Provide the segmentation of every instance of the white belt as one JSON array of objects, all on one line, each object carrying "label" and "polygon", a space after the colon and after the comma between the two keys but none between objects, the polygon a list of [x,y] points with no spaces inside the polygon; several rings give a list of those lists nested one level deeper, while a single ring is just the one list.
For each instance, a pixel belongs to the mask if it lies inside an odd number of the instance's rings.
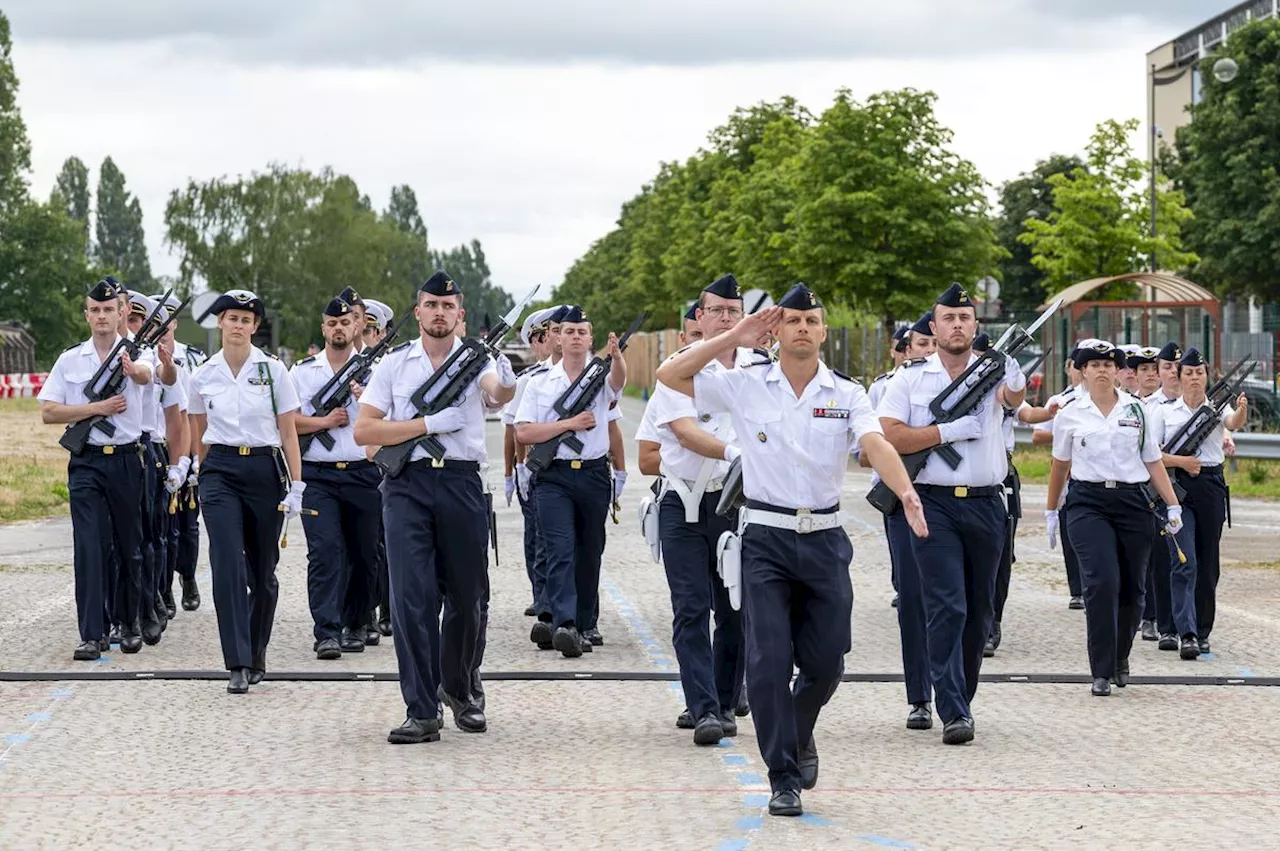
[{"label": "white belt", "polygon": [[662,472],[666,488],[675,493],[681,501],[685,510],[686,523],[697,523],[699,518],[701,502],[704,494],[710,490],[711,483],[719,481],[719,489],[723,489],[723,478],[711,481],[710,474],[717,461],[711,458],[704,458],[700,470],[698,479],[691,483],[686,480],[669,475],[664,466]]},{"label": "white belt", "polygon": [[793,531],[799,534],[807,534],[839,527],[843,525],[844,515],[843,511],[821,514],[813,514],[804,509],[795,515],[772,512],[759,509],[743,508],[741,512],[740,529],[750,525],[757,525]]}]

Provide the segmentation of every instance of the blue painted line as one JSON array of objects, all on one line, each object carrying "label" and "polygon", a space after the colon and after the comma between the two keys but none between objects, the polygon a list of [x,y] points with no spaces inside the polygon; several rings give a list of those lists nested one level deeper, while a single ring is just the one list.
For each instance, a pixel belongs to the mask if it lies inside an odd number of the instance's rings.
[{"label": "blue painted line", "polygon": [[27,716],[27,720],[34,723],[48,721],[51,719],[51,713],[47,712],[35,712],[37,713],[32,713]]},{"label": "blue painted line", "polygon": [[804,824],[822,827],[828,827],[833,826],[832,822],[810,813],[806,813],[798,817],[797,821]]},{"label": "blue painted line", "polygon": [[1211,661],[1216,658],[1212,652],[1207,653],[1201,653],[1199,657],[1200,659],[1207,660]]},{"label": "blue painted line", "polygon": [[71,689],[67,689],[55,689],[50,695],[53,699],[62,700],[72,697],[74,693]]},{"label": "blue painted line", "polygon": [[722,761],[725,765],[733,765],[738,766],[747,765],[748,761],[745,756],[738,754],[726,754],[721,757]]},{"label": "blue painted line", "polygon": [[29,734],[21,733],[7,735],[5,739],[6,742],[11,745],[22,744],[30,741],[31,737]]},{"label": "blue painted line", "polygon": [[765,781],[764,777],[758,773],[750,772],[739,772],[736,776],[739,783],[746,786],[763,785]]},{"label": "blue painted line", "polygon": [[102,665],[110,663],[112,660],[110,656],[103,653],[95,662],[97,664]]},{"label": "blue painted line", "polygon": [[768,805],[769,794],[752,793],[744,796],[744,807],[749,808],[762,808]]},{"label": "blue painted line", "polygon": [[758,816],[744,816],[739,818],[735,824],[735,828],[746,831],[760,829],[763,825],[763,817]]},{"label": "blue painted line", "polygon": [[854,838],[860,841],[866,842],[883,847],[896,848],[913,849],[918,847],[912,843],[875,835],[859,835]]},{"label": "blue painted line", "polygon": [[1238,676],[1251,678],[1257,676],[1251,669],[1247,668],[1239,668],[1237,672]]},{"label": "blue painted line", "polygon": [[750,839],[731,839],[723,841],[715,846],[715,851],[744,851],[750,844]]}]

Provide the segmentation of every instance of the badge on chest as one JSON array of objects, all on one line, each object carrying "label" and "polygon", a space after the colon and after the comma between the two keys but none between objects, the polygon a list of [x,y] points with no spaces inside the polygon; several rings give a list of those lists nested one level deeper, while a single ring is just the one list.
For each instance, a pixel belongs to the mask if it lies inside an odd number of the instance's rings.
[{"label": "badge on chest", "polygon": [[850,413],[849,409],[832,407],[815,407],[813,410],[813,417],[824,419],[841,419],[845,420],[849,419]]},{"label": "badge on chest", "polygon": [[250,377],[247,380],[250,385],[257,386],[267,386],[273,383],[270,378]]},{"label": "badge on chest", "polygon": [[1118,427],[1141,428],[1141,421],[1136,418],[1123,418],[1117,421]]}]

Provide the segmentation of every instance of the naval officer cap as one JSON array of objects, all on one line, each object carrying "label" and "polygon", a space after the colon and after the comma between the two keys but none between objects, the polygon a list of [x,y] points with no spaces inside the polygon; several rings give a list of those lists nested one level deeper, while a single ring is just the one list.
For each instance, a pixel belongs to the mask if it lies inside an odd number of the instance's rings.
[{"label": "naval officer cap", "polygon": [[802,283],[797,283],[778,301],[777,306],[785,309],[802,310],[820,309],[822,305],[815,294]]},{"label": "naval officer cap", "polygon": [[741,300],[743,297],[741,288],[735,276],[731,274],[727,274],[718,278],[702,290],[702,292],[728,299]]},{"label": "naval officer cap", "polygon": [[1134,352],[1128,354],[1126,358],[1126,364],[1130,369],[1135,369],[1142,364],[1155,364],[1160,354],[1160,350],[1153,347],[1143,347],[1139,346]]},{"label": "naval officer cap", "polygon": [[933,310],[928,310],[910,327],[910,332],[929,337],[935,336],[931,324],[933,320]]},{"label": "naval officer cap", "polygon": [[366,326],[373,325],[379,330],[385,330],[394,319],[391,308],[383,302],[371,299],[364,299],[366,314]]},{"label": "naval officer cap", "polygon": [[1086,338],[1076,342],[1076,343],[1067,356],[1074,360],[1076,353],[1083,348],[1089,348],[1103,341],[1094,338]]},{"label": "naval officer cap", "polygon": [[1101,340],[1088,340],[1081,343],[1073,353],[1073,361],[1078,369],[1083,369],[1088,362],[1097,360],[1110,361],[1118,367],[1124,366],[1125,354],[1110,342]]},{"label": "naval officer cap", "polygon": [[980,333],[975,337],[971,346],[972,350],[976,352],[984,352],[990,349],[992,344],[989,335],[985,333]]},{"label": "naval officer cap", "polygon": [[163,300],[163,304],[168,311],[173,311],[179,309],[183,303],[176,295],[170,294],[166,297],[164,293],[150,294],[149,297],[154,302],[159,303]]},{"label": "naval officer cap", "polygon": [[438,296],[461,295],[460,289],[444,270],[439,270],[429,277],[420,287],[420,292]]},{"label": "naval officer cap", "polygon": [[357,291],[351,286],[346,286],[335,298],[342,300],[350,306],[359,306],[364,307],[365,303],[361,298]]},{"label": "naval officer cap", "polygon": [[1179,366],[1190,366],[1195,367],[1206,366],[1207,364],[1200,351],[1194,347],[1189,347],[1182,356],[1178,362]]},{"label": "naval officer cap", "polygon": [[528,344],[533,333],[538,332],[545,332],[550,318],[559,308],[558,305],[531,312],[526,318],[521,326],[520,335],[523,341]]},{"label": "naval officer cap", "polygon": [[265,306],[262,300],[253,292],[241,289],[233,289],[218,298],[208,312],[213,315],[220,315],[227,310],[240,310],[252,312],[261,319],[265,317]]},{"label": "naval officer cap", "polygon": [[323,314],[328,317],[340,317],[350,315],[351,311],[351,305],[340,297],[334,297],[325,308]]},{"label": "naval officer cap", "polygon": [[145,317],[149,315],[157,306],[155,301],[149,297],[141,293],[132,291],[126,291],[130,305],[130,313]]},{"label": "naval officer cap", "polygon": [[113,277],[107,276],[99,281],[87,291],[86,295],[90,299],[97,302],[109,302],[119,297],[121,291]]},{"label": "naval officer cap", "polygon": [[580,305],[569,305],[560,322],[563,324],[584,323],[590,321]]},{"label": "naval officer cap", "polygon": [[935,303],[936,305],[953,308],[962,307],[975,307],[967,291],[958,283],[953,283],[949,288],[939,295]]},{"label": "naval officer cap", "polygon": [[1172,341],[1167,343],[1159,350],[1158,359],[1168,361],[1175,363],[1179,362],[1183,355],[1181,348],[1177,343]]}]

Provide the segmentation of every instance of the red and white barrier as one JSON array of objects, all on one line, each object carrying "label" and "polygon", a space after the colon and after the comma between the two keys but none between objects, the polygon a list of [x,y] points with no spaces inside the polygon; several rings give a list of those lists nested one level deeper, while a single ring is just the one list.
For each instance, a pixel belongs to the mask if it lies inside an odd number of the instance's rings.
[{"label": "red and white barrier", "polygon": [[10,373],[8,374],[0,374],[0,398],[33,398],[37,396],[49,373]]}]

